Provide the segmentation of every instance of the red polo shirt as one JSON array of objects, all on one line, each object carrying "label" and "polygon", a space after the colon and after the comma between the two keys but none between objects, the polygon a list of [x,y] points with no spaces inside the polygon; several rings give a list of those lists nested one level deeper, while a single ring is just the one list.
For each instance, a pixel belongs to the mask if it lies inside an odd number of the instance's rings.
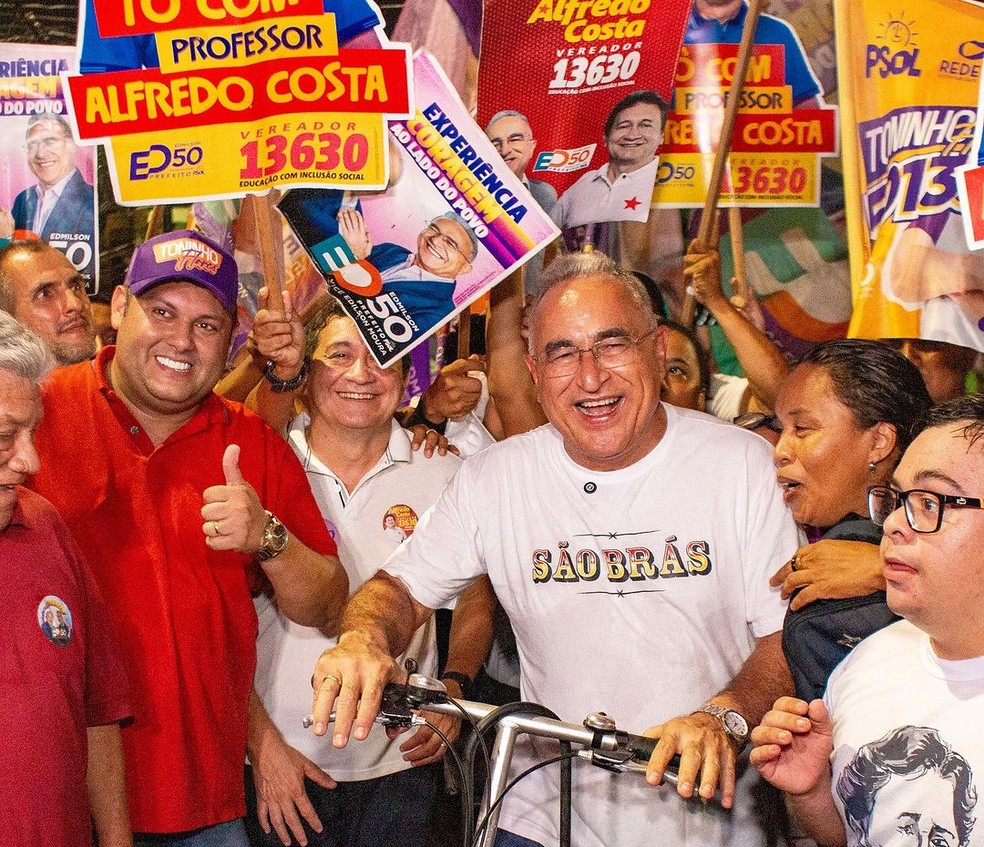
[{"label": "red polo shirt", "polygon": [[255,667],[257,623],[250,590],[259,572],[251,556],[209,550],[202,532],[202,493],[207,487],[224,484],[221,458],[228,443],[241,445],[240,469],[261,500],[308,547],[324,555],[336,552],[300,465],[287,444],[257,416],[212,393],[191,420],[156,448],[105,379],[105,371],[116,350],[107,346],[94,361],[57,369],[44,389],[45,415],[36,437],[42,468],[32,485],[56,506],[86,554],[120,637],[132,685],[134,722],[123,731],[130,810],[135,832],[179,832],[232,820],[245,814],[242,769],[245,753],[248,702]]},{"label": "red polo shirt", "polygon": [[86,847],[92,842],[85,778],[87,761],[87,727],[113,723],[129,715],[123,668],[111,636],[103,606],[73,538],[53,508],[35,493],[21,489],[10,525],[0,532],[0,619],[3,623],[3,648],[0,652],[0,678],[3,682],[0,709],[4,738],[0,748],[0,817],[4,822],[0,845],[45,844]]}]

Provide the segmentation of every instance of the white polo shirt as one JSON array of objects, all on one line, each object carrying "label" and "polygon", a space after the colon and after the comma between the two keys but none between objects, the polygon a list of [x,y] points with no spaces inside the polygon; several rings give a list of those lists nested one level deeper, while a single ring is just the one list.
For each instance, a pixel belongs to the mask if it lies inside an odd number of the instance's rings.
[{"label": "white polo shirt", "polygon": [[[435,502],[462,462],[454,455],[426,457],[410,449],[409,434],[393,421],[388,449],[352,492],[312,453],[305,434],[310,418],[304,413],[293,421],[287,439],[300,459],[327,526],[338,547],[338,554],[349,578],[350,590],[353,594],[413,532],[420,516]],[[311,706],[310,675],[321,652],[336,645],[338,639],[325,637],[318,629],[298,625],[279,613],[267,597],[256,599],[258,622],[256,689],[272,720],[289,743],[341,782],[378,778],[410,767],[398,749],[405,738],[390,742],[381,726],[375,725],[366,741],[350,744],[341,750],[331,747],[330,735],[319,739],[301,725]],[[422,674],[436,675],[437,655],[433,617],[417,630],[405,655],[417,660]]]},{"label": "white polo shirt", "polygon": [[562,230],[583,224],[613,221],[633,221],[644,222],[648,219],[659,160],[657,156],[652,162],[632,172],[620,174],[613,181],[609,179],[607,162],[597,169],[585,174],[561,195],[551,212],[552,219]]}]

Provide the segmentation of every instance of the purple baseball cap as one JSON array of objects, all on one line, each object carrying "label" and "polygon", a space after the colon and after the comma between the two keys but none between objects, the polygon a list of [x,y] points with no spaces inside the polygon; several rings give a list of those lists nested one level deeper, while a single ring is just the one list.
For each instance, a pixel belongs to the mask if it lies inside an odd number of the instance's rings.
[{"label": "purple baseball cap", "polygon": [[235,317],[237,313],[238,283],[238,269],[234,258],[222,247],[200,233],[188,230],[179,230],[154,237],[139,245],[133,254],[125,283],[134,295],[138,295],[163,282],[187,281],[205,288],[215,296],[225,310]]}]

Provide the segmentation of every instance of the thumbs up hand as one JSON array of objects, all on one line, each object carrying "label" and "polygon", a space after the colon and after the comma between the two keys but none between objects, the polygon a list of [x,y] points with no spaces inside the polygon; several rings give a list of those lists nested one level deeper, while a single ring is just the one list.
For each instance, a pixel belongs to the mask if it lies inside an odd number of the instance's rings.
[{"label": "thumbs up hand", "polygon": [[225,484],[208,487],[203,494],[204,507],[200,510],[203,520],[202,530],[208,547],[214,550],[232,550],[253,555],[262,545],[267,515],[254,489],[244,480],[239,466],[240,446],[232,443],[225,450],[222,461]]}]

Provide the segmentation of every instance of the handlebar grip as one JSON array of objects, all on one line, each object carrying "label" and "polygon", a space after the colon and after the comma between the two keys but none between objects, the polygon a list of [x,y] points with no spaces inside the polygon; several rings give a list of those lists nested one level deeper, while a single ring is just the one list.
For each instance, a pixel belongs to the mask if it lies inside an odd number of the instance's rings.
[{"label": "handlebar grip", "polygon": [[[625,744],[633,753],[634,758],[640,761],[648,762],[659,740],[660,739],[628,733]],[[680,763],[680,756],[676,753],[671,759],[667,766],[666,770],[676,773],[679,769]]]}]

